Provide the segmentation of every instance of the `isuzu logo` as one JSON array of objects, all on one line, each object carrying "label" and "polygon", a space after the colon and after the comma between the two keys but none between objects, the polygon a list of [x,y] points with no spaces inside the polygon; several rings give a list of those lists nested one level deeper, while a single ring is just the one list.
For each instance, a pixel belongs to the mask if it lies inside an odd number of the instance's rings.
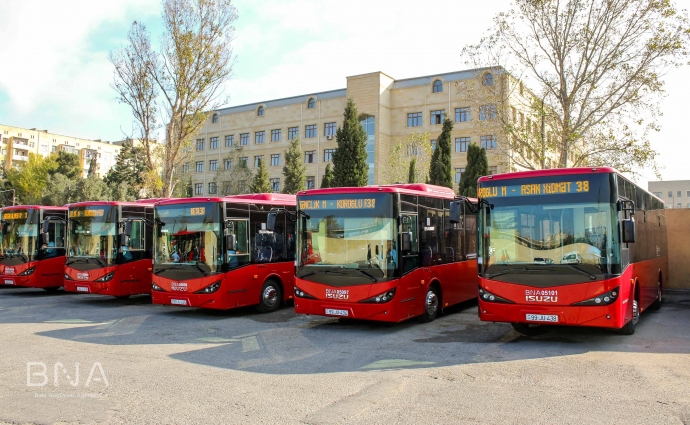
[{"label": "isuzu logo", "polygon": [[5,267],[5,274],[14,274],[15,272],[15,268],[13,267]]},{"label": "isuzu logo", "polygon": [[555,290],[525,290],[526,302],[542,302],[547,303],[549,302],[554,303],[558,302],[558,292]]},{"label": "isuzu logo", "polygon": [[80,280],[88,280],[89,278],[89,274],[87,273],[77,273],[77,279]]},{"label": "isuzu logo", "polygon": [[187,291],[188,284],[185,282],[172,282],[171,286],[171,290],[176,291],[180,291],[182,292]]},{"label": "isuzu logo", "polygon": [[343,300],[348,300],[349,298],[349,290],[331,289],[326,289],[326,298],[328,299]]}]

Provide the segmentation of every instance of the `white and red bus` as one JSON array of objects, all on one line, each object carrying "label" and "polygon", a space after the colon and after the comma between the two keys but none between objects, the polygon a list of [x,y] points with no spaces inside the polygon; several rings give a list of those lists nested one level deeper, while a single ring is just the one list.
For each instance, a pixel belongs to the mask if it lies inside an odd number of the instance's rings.
[{"label": "white and red bus", "polygon": [[[155,233],[152,299],[155,304],[186,306],[216,309],[226,309],[255,305],[260,312],[274,311],[285,301],[293,298],[295,243],[295,222],[285,218],[295,211],[295,195],[266,193],[210,198],[191,198],[164,200],[154,205],[154,221]],[[289,212],[278,214],[275,229],[267,230],[267,216],[271,208]]]},{"label": "white and red bus", "polygon": [[153,207],[148,199],[135,202],[89,201],[76,203],[68,205],[68,251],[64,271],[64,291],[105,295],[123,298],[139,294],[149,294],[151,290],[151,277],[153,234],[152,228],[153,218]]},{"label": "white and red bus", "polygon": [[65,261],[65,228],[67,207],[30,205],[32,206],[10,206],[2,208],[0,240],[0,284],[18,286],[40,288],[53,292],[63,286],[62,278]]},{"label": "white and red bus", "polygon": [[296,313],[395,322],[419,316],[422,321],[432,321],[443,308],[477,297],[476,203],[466,198],[458,199],[452,189],[424,184],[399,184],[353,188],[334,188],[311,190],[298,193],[298,257],[295,284],[295,309]]},{"label": "white and red bus", "polygon": [[480,201],[479,316],[483,321],[510,322],[518,332],[529,333],[528,326],[535,324],[577,325],[618,329],[624,334],[633,334],[641,311],[660,308],[662,290],[668,276],[667,242],[664,203],[611,168],[573,168],[522,172],[488,176],[479,179],[478,190]]}]

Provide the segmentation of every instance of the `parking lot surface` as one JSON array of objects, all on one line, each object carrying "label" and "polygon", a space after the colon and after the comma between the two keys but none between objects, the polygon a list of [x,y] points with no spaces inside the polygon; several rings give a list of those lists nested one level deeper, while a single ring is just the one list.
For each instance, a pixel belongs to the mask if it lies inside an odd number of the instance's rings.
[{"label": "parking lot surface", "polygon": [[690,424],[690,293],[667,294],[661,311],[643,313],[634,336],[622,336],[610,330],[545,326],[529,337],[516,333],[509,324],[479,322],[475,302],[454,307],[432,323],[381,324],[293,314],[291,305],[268,315],[249,309],[219,312],[150,304],[150,297],[116,298],[17,288],[0,288],[0,423],[250,423],[311,424],[430,423],[639,423]]}]

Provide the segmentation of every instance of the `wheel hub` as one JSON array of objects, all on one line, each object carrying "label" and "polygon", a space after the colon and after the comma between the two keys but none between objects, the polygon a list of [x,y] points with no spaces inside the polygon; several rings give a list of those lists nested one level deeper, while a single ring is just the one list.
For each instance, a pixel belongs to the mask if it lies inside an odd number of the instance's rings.
[{"label": "wheel hub", "polygon": [[263,294],[263,299],[266,305],[272,306],[275,305],[278,300],[277,299],[277,290],[272,286],[268,286],[265,290]]},{"label": "wheel hub", "polygon": [[429,316],[433,316],[436,312],[438,308],[438,298],[436,294],[432,291],[431,290],[427,293],[426,302],[426,311]]}]

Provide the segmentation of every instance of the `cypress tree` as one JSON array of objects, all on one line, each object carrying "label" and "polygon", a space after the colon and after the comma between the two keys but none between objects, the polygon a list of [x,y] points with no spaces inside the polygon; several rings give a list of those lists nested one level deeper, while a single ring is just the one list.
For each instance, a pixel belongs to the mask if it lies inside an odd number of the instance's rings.
[{"label": "cypress tree", "polygon": [[409,168],[408,179],[408,183],[416,183],[415,170],[416,163],[416,159],[414,158],[410,161]]},{"label": "cypress tree", "polygon": [[432,156],[430,167],[429,183],[440,186],[444,186],[453,189],[453,178],[451,168],[451,132],[453,127],[453,123],[450,119],[446,117],[443,124],[442,132],[437,141],[437,146]]},{"label": "cypress tree", "polygon": [[260,159],[258,169],[250,185],[249,189],[250,193],[267,193],[271,192],[271,187],[268,178],[268,173],[262,159]]},{"label": "cypress tree", "polygon": [[283,174],[285,178],[283,193],[288,194],[295,194],[299,191],[305,189],[306,175],[306,167],[303,158],[303,151],[302,151],[299,139],[295,138],[290,143],[290,147],[285,153],[285,163],[283,169]]},{"label": "cypress tree", "polygon": [[469,144],[467,152],[467,164],[465,172],[459,184],[459,194],[470,197],[477,197],[477,179],[483,176],[488,175],[489,171],[488,160],[486,154],[486,150],[474,144]]},{"label": "cypress tree", "polygon": [[368,171],[366,147],[367,135],[359,120],[356,106],[351,98],[349,98],[344,113],[344,118],[343,127],[337,129],[336,136],[337,148],[333,155],[333,173],[334,177],[333,186],[338,187],[354,187],[365,186],[368,182]]},{"label": "cypress tree", "polygon": [[330,164],[327,164],[324,175],[323,175],[320,188],[326,188],[333,187],[333,182],[334,176]]}]

